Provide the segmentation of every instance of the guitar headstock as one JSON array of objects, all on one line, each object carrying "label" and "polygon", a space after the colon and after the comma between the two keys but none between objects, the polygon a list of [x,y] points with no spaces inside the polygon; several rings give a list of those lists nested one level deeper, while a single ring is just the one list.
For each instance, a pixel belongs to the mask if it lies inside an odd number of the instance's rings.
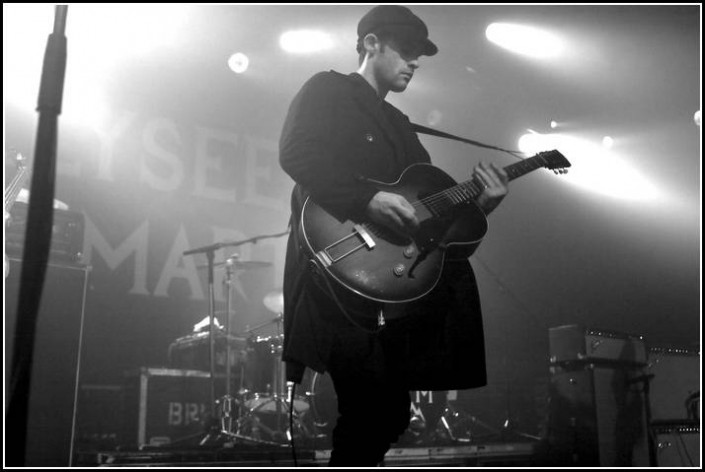
[{"label": "guitar headstock", "polygon": [[565,174],[568,172],[567,168],[571,167],[571,163],[559,151],[555,150],[540,152],[536,155],[542,159],[544,163],[544,167],[554,171],[557,174]]}]

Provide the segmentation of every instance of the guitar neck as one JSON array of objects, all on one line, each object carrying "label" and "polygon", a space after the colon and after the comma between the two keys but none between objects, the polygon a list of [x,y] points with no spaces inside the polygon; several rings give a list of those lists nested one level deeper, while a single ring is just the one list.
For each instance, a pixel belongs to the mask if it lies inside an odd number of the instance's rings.
[{"label": "guitar neck", "polygon": [[[540,153],[534,156],[504,167],[510,181],[522,176],[539,168],[546,166],[546,161]],[[484,189],[484,185],[475,177],[446,190],[463,197],[463,201],[457,203],[467,203],[470,199],[474,200],[481,194]]]},{"label": "guitar neck", "polygon": [[536,155],[505,167],[504,168],[508,175],[510,181],[522,176],[539,168],[548,166],[544,157],[540,154]]}]

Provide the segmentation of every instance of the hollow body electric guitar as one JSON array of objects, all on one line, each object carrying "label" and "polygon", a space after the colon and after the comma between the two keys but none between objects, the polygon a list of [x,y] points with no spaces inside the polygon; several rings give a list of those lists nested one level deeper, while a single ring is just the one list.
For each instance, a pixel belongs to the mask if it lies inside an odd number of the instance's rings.
[{"label": "hollow body electric guitar", "polygon": [[[336,289],[342,287],[369,300],[382,303],[404,303],[420,298],[429,293],[438,282],[446,258],[468,258],[477,247],[487,231],[487,221],[484,213],[476,203],[476,199],[483,191],[483,185],[474,178],[459,184],[446,173],[430,164],[415,164],[407,167],[395,183],[372,182],[382,191],[403,195],[414,207],[421,226],[413,235],[403,236],[368,221],[340,221],[308,197],[302,209],[300,231],[312,259],[334,283]],[[559,152],[554,150],[540,153],[504,168],[510,181],[538,168],[546,168],[561,172],[572,164]]]}]

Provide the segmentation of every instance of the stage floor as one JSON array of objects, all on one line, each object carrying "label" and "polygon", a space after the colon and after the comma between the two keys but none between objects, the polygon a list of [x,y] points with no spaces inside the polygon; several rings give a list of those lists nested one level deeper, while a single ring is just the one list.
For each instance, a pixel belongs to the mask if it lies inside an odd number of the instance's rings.
[{"label": "stage floor", "polygon": [[[327,465],[331,450],[319,450],[305,449],[297,450],[295,458],[291,447],[236,445],[229,447],[208,447],[183,450],[172,448],[145,448],[139,451],[78,451],[74,466],[83,467],[101,466],[128,467],[150,466],[200,467],[322,467]],[[503,443],[462,445],[454,447],[427,447],[393,448],[387,453],[384,465],[390,467],[456,467],[479,466],[537,466],[538,443],[525,442],[523,443]]]}]

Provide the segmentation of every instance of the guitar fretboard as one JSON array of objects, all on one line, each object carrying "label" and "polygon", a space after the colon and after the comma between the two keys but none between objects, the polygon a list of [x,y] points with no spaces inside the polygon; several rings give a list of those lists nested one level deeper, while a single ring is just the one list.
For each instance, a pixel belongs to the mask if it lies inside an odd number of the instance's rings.
[{"label": "guitar fretboard", "polygon": [[[420,200],[429,210],[435,216],[440,216],[453,207],[473,201],[483,192],[485,185],[476,177],[473,178],[437,193],[426,197]],[[563,160],[567,163],[566,167],[570,165],[560,153],[556,151],[552,151],[544,153],[539,153],[531,157],[503,168],[507,174],[510,181],[522,176],[541,167],[553,168],[557,167],[554,160]],[[557,163],[563,165],[563,162]]]}]

